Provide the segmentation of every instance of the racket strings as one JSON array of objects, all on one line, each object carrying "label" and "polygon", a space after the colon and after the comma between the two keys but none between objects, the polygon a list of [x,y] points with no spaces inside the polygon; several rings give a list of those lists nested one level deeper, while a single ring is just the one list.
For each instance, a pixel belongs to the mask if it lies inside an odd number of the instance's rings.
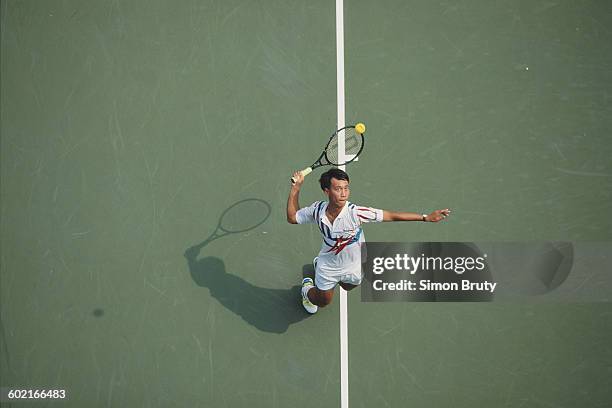
[{"label": "racket strings", "polygon": [[362,136],[357,134],[354,130],[345,136],[345,151],[347,155],[353,155],[358,154],[361,148],[362,144]]},{"label": "racket strings", "polygon": [[326,150],[326,156],[330,163],[334,164],[338,164],[339,155],[338,144],[338,135],[334,136]]},{"label": "racket strings", "polygon": [[352,128],[344,130],[345,150],[345,159],[340,162],[339,158],[338,139],[339,133],[335,135],[330,142],[326,150],[326,156],[330,163],[336,165],[342,164],[348,160],[351,160],[353,156],[359,153],[361,149],[363,140],[363,136],[360,135]]}]

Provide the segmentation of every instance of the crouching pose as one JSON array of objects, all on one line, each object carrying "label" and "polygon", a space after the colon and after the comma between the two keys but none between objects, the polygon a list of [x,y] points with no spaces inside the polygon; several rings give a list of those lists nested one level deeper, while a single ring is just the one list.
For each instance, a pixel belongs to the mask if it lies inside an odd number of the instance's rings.
[{"label": "crouching pose", "polygon": [[361,284],[361,245],[365,242],[362,224],[370,222],[399,221],[439,222],[450,215],[450,209],[436,210],[428,214],[408,212],[397,212],[356,205],[348,201],[350,195],[348,174],[341,170],[334,168],[322,174],[319,183],[328,200],[315,202],[308,207],[300,208],[298,201],[299,193],[304,178],[299,171],[293,174],[293,184],[290,191],[287,206],[287,222],[294,224],[316,223],[323,237],[322,249],[314,260],[315,280],[304,278],[302,282],[302,303],[307,312],[316,313],[319,307],[323,307],[331,303],[335,287],[339,285],[348,292]]}]

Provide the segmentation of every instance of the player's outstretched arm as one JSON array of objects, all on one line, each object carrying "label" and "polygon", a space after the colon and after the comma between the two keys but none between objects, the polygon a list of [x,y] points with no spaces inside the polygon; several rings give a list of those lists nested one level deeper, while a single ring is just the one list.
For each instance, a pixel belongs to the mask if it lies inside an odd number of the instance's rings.
[{"label": "player's outstretched arm", "polygon": [[397,212],[393,211],[383,210],[383,221],[415,221],[434,222],[438,222],[443,220],[451,214],[451,210],[447,208],[448,209],[436,210],[428,214],[423,214],[408,212]]},{"label": "player's outstretched arm", "polygon": [[300,209],[298,200],[299,196],[299,192],[302,184],[304,180],[304,177],[301,172],[298,171],[293,174],[292,179],[296,181],[292,184],[287,203],[287,221],[292,224],[297,224],[296,213]]}]

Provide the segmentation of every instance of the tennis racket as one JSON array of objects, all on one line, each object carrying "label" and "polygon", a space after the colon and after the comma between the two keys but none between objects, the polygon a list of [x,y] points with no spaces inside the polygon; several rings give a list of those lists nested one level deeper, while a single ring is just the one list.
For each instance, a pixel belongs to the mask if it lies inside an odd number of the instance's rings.
[{"label": "tennis racket", "polygon": [[[309,174],[316,168],[329,165],[336,166],[341,166],[349,163],[355,160],[363,150],[364,144],[364,135],[356,130],[354,125],[346,126],[334,132],[328,141],[323,151],[317,160],[310,166],[299,172],[304,176]],[[338,137],[344,135],[345,144],[344,155],[339,154],[338,143]],[[292,176],[291,180],[294,185],[295,181]],[[360,128],[365,132],[365,127]]]}]

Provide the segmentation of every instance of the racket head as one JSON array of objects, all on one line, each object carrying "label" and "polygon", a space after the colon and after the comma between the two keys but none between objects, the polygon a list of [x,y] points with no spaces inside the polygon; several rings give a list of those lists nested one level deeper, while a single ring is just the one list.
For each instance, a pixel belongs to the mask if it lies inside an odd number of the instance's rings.
[{"label": "racket head", "polygon": [[[355,160],[363,150],[365,139],[363,135],[355,130],[355,125],[349,125],[337,130],[330,138],[324,152],[325,158],[330,165],[339,166],[347,164]],[[338,146],[338,138],[344,135],[345,145],[344,159],[340,161],[340,156]]]},{"label": "racket head", "polygon": [[270,204],[263,200],[254,198],[250,198],[236,202],[226,209],[221,215],[217,229],[227,234],[240,233],[249,231],[254,229],[262,224],[267,220],[271,213],[271,208]]}]

